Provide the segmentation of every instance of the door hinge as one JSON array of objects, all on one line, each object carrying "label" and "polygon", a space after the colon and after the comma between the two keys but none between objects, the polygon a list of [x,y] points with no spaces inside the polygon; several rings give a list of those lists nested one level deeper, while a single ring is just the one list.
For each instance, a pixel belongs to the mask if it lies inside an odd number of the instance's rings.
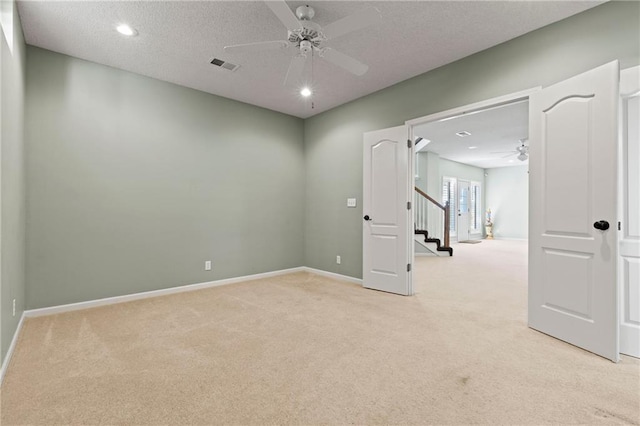
[{"label": "door hinge", "polygon": [[412,144],[410,139],[408,139],[407,142],[407,147],[410,148],[411,148]]},{"label": "door hinge", "polygon": [[411,210],[411,202],[409,202],[411,201],[407,202],[407,210]]},{"label": "door hinge", "polygon": [[410,272],[411,270],[411,264],[407,264],[407,272]]},{"label": "door hinge", "polygon": [[621,228],[621,223],[622,222],[618,221],[618,229],[620,232]]}]

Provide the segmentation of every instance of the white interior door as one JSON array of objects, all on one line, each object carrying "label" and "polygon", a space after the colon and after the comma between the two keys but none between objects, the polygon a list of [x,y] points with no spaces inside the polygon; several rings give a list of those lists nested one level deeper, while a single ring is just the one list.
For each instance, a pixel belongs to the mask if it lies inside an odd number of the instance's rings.
[{"label": "white interior door", "polygon": [[410,183],[413,178],[411,168],[412,144],[408,144],[408,131],[405,126],[364,133],[363,199],[363,287],[404,295],[412,295],[410,265],[413,254],[411,248],[413,243],[411,211],[407,203],[412,199],[413,191],[409,192]]},{"label": "white interior door", "polygon": [[530,101],[530,223],[529,254],[529,326],[614,361],[618,361],[618,328],[616,262],[617,243],[616,239],[617,147],[618,123],[617,119],[619,67],[615,61],[544,89],[532,95]]},{"label": "white interior door", "polygon": [[458,234],[457,232],[458,241],[468,241],[470,238],[470,220],[469,216],[470,208],[470,184],[466,181],[458,181]]},{"label": "white interior door", "polygon": [[640,357],[640,67],[635,67],[621,72],[621,142],[620,159],[621,183],[619,250],[620,327],[620,352],[635,357]]}]

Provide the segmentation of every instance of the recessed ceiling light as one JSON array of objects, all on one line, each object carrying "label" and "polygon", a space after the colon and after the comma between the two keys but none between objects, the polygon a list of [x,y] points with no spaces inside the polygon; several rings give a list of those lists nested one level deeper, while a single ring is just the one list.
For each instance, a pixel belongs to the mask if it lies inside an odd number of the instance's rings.
[{"label": "recessed ceiling light", "polygon": [[469,136],[472,134],[466,131],[459,131],[461,132],[457,132],[456,135],[460,137],[464,137]]},{"label": "recessed ceiling light", "polygon": [[130,25],[122,24],[118,26],[117,25],[116,30],[121,34],[127,36],[133,36],[137,35],[137,31],[129,26]]},{"label": "recessed ceiling light", "polygon": [[475,146],[469,146],[468,149],[473,150],[473,149],[477,149],[479,147]]},{"label": "recessed ceiling light", "polygon": [[300,94],[304,97],[308,97],[312,95],[312,92],[310,88],[306,87],[304,87],[300,92]]},{"label": "recessed ceiling light", "polygon": [[509,163],[513,163],[515,161],[513,160],[508,160]]}]

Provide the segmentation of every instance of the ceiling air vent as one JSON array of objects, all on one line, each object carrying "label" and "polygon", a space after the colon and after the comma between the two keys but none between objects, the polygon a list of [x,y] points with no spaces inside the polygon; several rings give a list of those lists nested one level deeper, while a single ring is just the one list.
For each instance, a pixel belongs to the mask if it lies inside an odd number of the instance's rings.
[{"label": "ceiling air vent", "polygon": [[235,64],[230,63],[217,58],[215,58],[211,60],[211,64],[216,66],[230,71],[234,71],[238,69],[240,66]]},{"label": "ceiling air vent", "polygon": [[472,134],[466,131],[461,131],[454,134],[458,135],[456,136],[462,137],[466,137],[471,135]]}]

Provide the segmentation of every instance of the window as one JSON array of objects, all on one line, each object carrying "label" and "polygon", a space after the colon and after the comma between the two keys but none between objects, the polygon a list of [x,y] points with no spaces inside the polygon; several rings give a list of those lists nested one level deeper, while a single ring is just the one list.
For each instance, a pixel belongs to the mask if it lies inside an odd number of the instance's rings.
[{"label": "window", "polygon": [[455,236],[457,227],[456,228],[457,210],[457,182],[456,178],[447,177],[443,177],[442,200],[443,205],[448,202],[450,207],[450,235]]}]

